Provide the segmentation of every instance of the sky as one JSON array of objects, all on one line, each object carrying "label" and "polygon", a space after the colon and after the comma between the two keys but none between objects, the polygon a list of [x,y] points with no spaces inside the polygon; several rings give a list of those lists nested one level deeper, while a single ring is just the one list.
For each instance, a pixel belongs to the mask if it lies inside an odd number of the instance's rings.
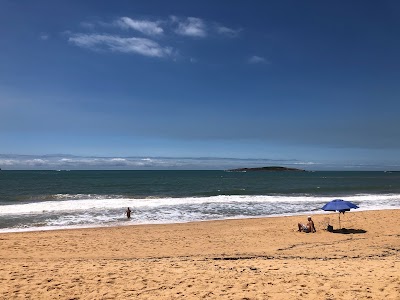
[{"label": "sky", "polygon": [[153,1],[0,0],[0,169],[219,169],[276,165],[295,167],[310,170],[400,170],[400,1],[207,1]]}]

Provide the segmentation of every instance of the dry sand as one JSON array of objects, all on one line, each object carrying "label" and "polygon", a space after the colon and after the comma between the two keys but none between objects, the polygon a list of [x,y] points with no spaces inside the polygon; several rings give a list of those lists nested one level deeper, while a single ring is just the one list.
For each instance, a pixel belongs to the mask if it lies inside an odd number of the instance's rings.
[{"label": "dry sand", "polygon": [[306,216],[221,221],[166,225],[148,225],[107,228],[0,234],[0,299],[302,299],[400,299],[400,210],[352,212],[342,215],[342,226],[349,229],[348,234],[332,233],[323,230],[325,217],[329,217],[333,226],[338,227],[338,214],[312,216],[318,231],[313,234],[296,232],[297,223],[306,221]]}]

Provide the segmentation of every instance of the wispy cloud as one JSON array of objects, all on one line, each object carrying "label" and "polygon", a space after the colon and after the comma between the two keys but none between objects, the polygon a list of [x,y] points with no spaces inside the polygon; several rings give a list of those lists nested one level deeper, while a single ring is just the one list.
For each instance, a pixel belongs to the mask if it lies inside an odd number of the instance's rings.
[{"label": "wispy cloud", "polygon": [[183,20],[178,18],[172,15],[171,19],[173,22],[177,24],[177,28],[175,30],[176,33],[183,36],[198,37],[206,37],[207,35],[206,25],[204,21],[202,19],[193,17],[189,17]]},{"label": "wispy cloud", "polygon": [[[80,29],[84,32],[77,32],[65,31],[63,34],[68,37],[68,42],[73,45],[95,51],[137,54],[149,57],[169,57],[173,59],[180,57],[178,48],[169,45],[181,45],[176,39],[179,37],[188,38],[200,38],[205,41],[207,37],[237,37],[242,29],[233,29],[218,23],[201,19],[196,17],[184,17],[170,16],[164,19],[132,18],[127,16],[123,16],[109,21],[104,21],[97,19],[80,22]],[[195,60],[188,58],[188,61],[195,62]],[[168,40],[169,46],[164,43]],[[190,57],[189,53],[186,57]]]},{"label": "wispy cloud", "polygon": [[137,20],[127,17],[122,17],[120,18],[114,22],[115,25],[123,29],[132,29],[140,32],[146,35],[154,36],[158,35],[162,35],[164,31],[160,24],[162,22],[158,21],[157,22],[146,20]]},{"label": "wispy cloud", "polygon": [[39,37],[40,39],[44,41],[49,39],[51,37],[46,33],[41,33]]},{"label": "wispy cloud", "polygon": [[269,63],[264,57],[253,55],[255,56],[250,57],[248,60],[249,63],[252,64],[264,64]]},{"label": "wispy cloud", "polygon": [[233,38],[238,36],[242,30],[243,29],[233,29],[223,26],[217,25],[216,29],[217,33],[228,37],[232,37]]},{"label": "wispy cloud", "polygon": [[69,42],[77,46],[96,51],[102,50],[126,53],[134,53],[150,57],[163,57],[170,56],[174,53],[171,47],[164,47],[152,40],[144,38],[130,37],[124,37],[102,34],[82,34],[74,34],[69,38]]},{"label": "wispy cloud", "polygon": [[88,30],[94,30],[96,28],[96,24],[92,23],[94,22],[83,21],[85,22],[81,22],[80,25],[81,26],[84,28]]}]

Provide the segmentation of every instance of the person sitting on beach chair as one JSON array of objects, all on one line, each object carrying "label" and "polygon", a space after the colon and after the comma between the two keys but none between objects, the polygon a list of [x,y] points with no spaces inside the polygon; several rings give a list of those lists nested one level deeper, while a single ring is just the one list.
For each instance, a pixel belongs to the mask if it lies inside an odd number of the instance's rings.
[{"label": "person sitting on beach chair", "polygon": [[316,231],[314,223],[312,220],[312,219],[309,215],[308,217],[308,222],[306,224],[298,223],[298,231],[300,232],[304,231],[302,232],[311,233],[309,232],[315,233]]}]

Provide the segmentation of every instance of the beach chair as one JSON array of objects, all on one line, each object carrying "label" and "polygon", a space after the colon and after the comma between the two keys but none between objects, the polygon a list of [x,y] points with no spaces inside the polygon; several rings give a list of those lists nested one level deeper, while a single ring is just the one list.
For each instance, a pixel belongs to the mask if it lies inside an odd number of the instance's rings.
[{"label": "beach chair", "polygon": [[330,218],[328,217],[326,217],[321,221],[320,225],[321,227],[328,231],[333,231],[333,227],[330,224]]}]

